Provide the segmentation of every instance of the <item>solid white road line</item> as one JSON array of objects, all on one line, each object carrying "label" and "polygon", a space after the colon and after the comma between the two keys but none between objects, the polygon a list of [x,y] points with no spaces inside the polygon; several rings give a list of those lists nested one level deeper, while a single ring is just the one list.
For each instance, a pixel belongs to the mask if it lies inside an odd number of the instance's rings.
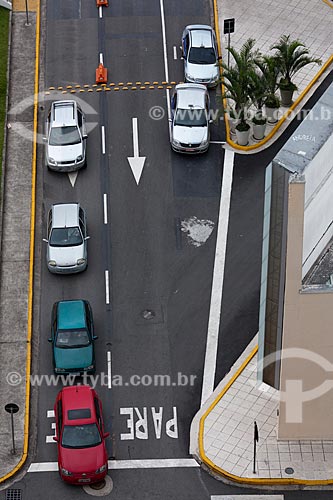
[{"label": "solid white road line", "polygon": [[[169,82],[169,78],[168,61],[167,53],[166,30],[165,22],[164,5],[164,1],[160,0],[160,4],[161,20],[162,28],[163,50],[164,59],[165,77],[165,81]],[[168,88],[167,90],[166,88],[167,104],[168,120],[172,119],[171,118],[170,94],[169,89]],[[171,124],[169,120],[169,135],[171,135]]]},{"label": "solid white road line", "polygon": [[105,284],[106,300],[106,304],[109,304],[109,272],[107,269],[105,272]]},{"label": "solid white road line", "polygon": [[102,153],[104,156],[105,152],[105,126],[101,126],[101,133],[102,149]]},{"label": "solid white road line", "polygon": [[102,6],[99,6],[99,18],[102,18],[103,16],[103,11]]},{"label": "solid white road line", "polygon": [[104,64],[103,59],[103,55],[101,52],[99,55],[99,59],[101,64]]},{"label": "solid white road line", "polygon": [[107,224],[108,222],[107,204],[107,195],[108,194],[104,193],[103,198],[104,215],[104,224]]},{"label": "solid white road line", "polygon": [[[176,468],[195,467],[199,467],[199,464],[193,459],[155,459],[133,460],[108,460],[108,468],[113,470],[126,469],[143,469],[166,468]],[[41,472],[58,471],[58,462],[45,462],[43,463],[34,463],[30,465],[28,472]]]},{"label": "solid white road line", "polygon": [[55,417],[55,413],[54,410],[48,410],[47,413],[47,418],[53,418]]},{"label": "solid white road line", "polygon": [[228,226],[234,162],[234,152],[229,150],[225,150],[220,203],[215,256],[213,277],[208,327],[204,370],[201,401],[201,407],[213,391],[216,367],[216,363],[218,343],[221,308],[224,274]]},{"label": "solid white road line", "polygon": [[258,494],[256,495],[213,495],[211,496],[211,500],[284,500],[284,495],[266,495]]},{"label": "solid white road line", "polygon": [[112,385],[111,367],[111,353],[109,350],[107,353],[107,361],[108,379],[108,388],[111,389]]},{"label": "solid white road line", "polygon": [[177,60],[177,47],[175,46],[173,46],[173,54],[174,60]]}]

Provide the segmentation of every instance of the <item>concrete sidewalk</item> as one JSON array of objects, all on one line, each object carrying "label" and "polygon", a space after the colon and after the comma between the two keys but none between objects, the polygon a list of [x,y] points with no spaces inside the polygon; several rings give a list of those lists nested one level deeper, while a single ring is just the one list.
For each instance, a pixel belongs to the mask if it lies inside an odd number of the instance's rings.
[{"label": "concrete sidewalk", "polygon": [[[26,390],[26,377],[27,359],[29,364],[30,343],[28,337],[28,306],[30,251],[30,227],[32,176],[32,157],[33,105],[18,106],[22,101],[34,95],[35,60],[36,12],[30,11],[29,16],[30,26],[26,26],[26,16],[23,3],[13,1],[9,71],[9,94],[8,107],[10,112],[7,116],[7,132],[3,170],[4,177],[0,216],[2,220],[0,274],[0,427],[0,481],[2,481],[19,466],[23,464],[26,456],[28,440],[28,414],[25,409],[28,402]],[[16,455],[12,453],[11,419],[3,407],[8,403],[16,403],[19,407],[19,411],[14,417]],[[18,127],[24,130],[25,138],[16,131]]]},{"label": "concrete sidewalk", "polygon": [[[190,452],[200,463],[205,464],[212,474],[217,478],[258,486],[293,484],[311,485],[315,480],[320,485],[329,480],[333,481],[333,441],[278,441],[276,436],[277,414],[279,403],[278,391],[265,384],[257,385],[257,335],[194,418],[191,428]],[[256,473],[253,473],[254,420],[258,423],[259,441],[257,446]]]},{"label": "concrete sidewalk", "polygon": [[[282,34],[290,35],[292,39],[299,39],[310,51],[310,56],[321,59],[323,64],[333,56],[333,39],[332,34],[333,12],[333,2],[327,2],[323,0],[266,0],[245,0],[241,1],[227,0],[216,0],[219,23],[219,28],[223,60],[227,61],[228,36],[223,34],[224,19],[235,18],[235,31],[231,36],[230,45],[238,50],[250,37],[256,40],[255,48],[260,50],[264,54],[272,53],[269,48],[277,42]],[[298,88],[294,95],[294,102],[300,96],[320,70],[321,67],[315,64],[310,64],[299,71],[293,79]],[[290,124],[291,120],[287,119],[274,134],[273,138],[266,143],[251,152],[257,152],[272,144]],[[330,70],[330,67],[325,73],[310,89],[300,105],[295,108],[293,116],[298,112],[318,87]],[[267,124],[266,135],[270,133],[275,126]],[[289,108],[281,107],[279,113],[280,118]],[[259,142],[250,138],[249,146]],[[236,137],[232,133],[231,140],[236,142]],[[232,55],[230,59],[232,64]]]}]

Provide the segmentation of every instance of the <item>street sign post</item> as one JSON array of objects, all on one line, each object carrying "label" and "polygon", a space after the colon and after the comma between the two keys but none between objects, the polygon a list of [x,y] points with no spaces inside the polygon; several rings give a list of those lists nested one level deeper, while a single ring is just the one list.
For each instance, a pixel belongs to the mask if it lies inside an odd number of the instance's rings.
[{"label": "street sign post", "polygon": [[14,429],[14,424],[13,415],[19,411],[19,408],[17,404],[13,403],[10,403],[5,405],[5,411],[11,414],[11,423],[12,439],[12,443],[13,447],[12,450],[12,454],[16,454],[15,446]]},{"label": "street sign post", "polygon": [[227,63],[229,69],[230,51],[229,53],[230,45],[230,34],[235,32],[235,18],[224,19],[224,34],[227,34],[228,36],[228,54]]}]

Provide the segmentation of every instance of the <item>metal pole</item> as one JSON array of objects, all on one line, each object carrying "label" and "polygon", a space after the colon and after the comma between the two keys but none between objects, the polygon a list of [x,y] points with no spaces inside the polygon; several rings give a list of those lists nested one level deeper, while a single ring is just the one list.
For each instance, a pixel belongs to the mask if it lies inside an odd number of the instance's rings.
[{"label": "metal pole", "polygon": [[26,21],[25,26],[29,26],[31,25],[29,21],[28,3],[28,0],[25,0],[26,14]]},{"label": "metal pole", "polygon": [[230,31],[228,34],[228,55],[227,64],[229,70],[230,53]]},{"label": "metal pole", "polygon": [[256,474],[256,441],[254,438],[254,451],[253,466],[253,473]]},{"label": "metal pole", "polygon": [[11,411],[11,421],[12,437],[12,442],[13,448],[12,452],[15,456],[16,452],[15,446],[14,431],[14,426],[13,411]]}]

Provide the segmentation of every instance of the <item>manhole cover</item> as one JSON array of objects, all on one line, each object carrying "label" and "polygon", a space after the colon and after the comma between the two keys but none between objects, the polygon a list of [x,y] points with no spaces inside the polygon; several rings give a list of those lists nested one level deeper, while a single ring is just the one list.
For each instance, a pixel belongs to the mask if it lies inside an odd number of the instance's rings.
[{"label": "manhole cover", "polygon": [[106,475],[104,480],[98,483],[97,483],[90,485],[83,486],[83,490],[88,494],[94,496],[103,497],[101,496],[106,496],[110,494],[113,488],[113,482],[110,476]]},{"label": "manhole cover", "polygon": [[6,491],[6,500],[21,500],[22,498],[22,491],[19,489],[9,489],[7,490]]},{"label": "manhole cover", "polygon": [[146,309],[141,312],[141,315],[144,319],[149,320],[153,319],[155,317],[155,313],[154,311],[149,309]]},{"label": "manhole cover", "polygon": [[102,480],[101,482],[93,484],[91,486],[92,489],[99,490],[105,487],[106,482],[104,481],[106,480]]},{"label": "manhole cover", "polygon": [[292,467],[288,467],[286,468],[285,469],[285,473],[290,475],[294,473],[294,469]]}]

